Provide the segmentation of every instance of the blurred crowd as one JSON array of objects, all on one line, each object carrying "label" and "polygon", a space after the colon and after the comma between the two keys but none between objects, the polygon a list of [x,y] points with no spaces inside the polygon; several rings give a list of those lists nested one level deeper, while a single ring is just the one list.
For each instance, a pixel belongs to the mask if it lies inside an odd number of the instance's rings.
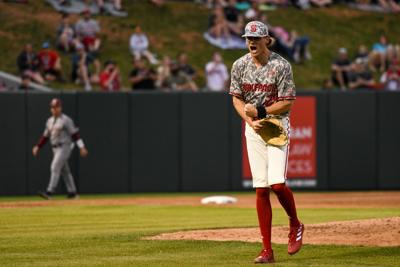
[{"label": "blurred crowd", "polygon": [[360,45],[356,54],[353,57],[349,57],[347,49],[343,47],[338,49],[337,57],[333,61],[331,67],[332,74],[330,79],[325,81],[324,88],[339,88],[342,90],[369,89],[381,89],[393,91],[400,91],[400,44],[390,43],[386,36],[382,35],[378,41],[372,45],[370,49],[365,45]]},{"label": "blurred crowd", "polygon": [[[205,84],[199,86],[196,82],[199,73],[190,62],[188,55],[182,52],[174,57],[167,55],[158,55],[153,51],[147,34],[140,24],[132,26],[132,34],[127,42],[132,66],[127,76],[123,77],[120,71],[118,62],[111,58],[100,61],[100,55],[103,45],[101,25],[88,8],[82,11],[77,18],[66,13],[61,13],[59,22],[55,31],[54,42],[43,40],[41,47],[35,48],[29,43],[25,44],[17,58],[17,65],[22,80],[21,89],[29,89],[31,81],[43,85],[55,82],[72,82],[90,92],[94,88],[104,91],[121,91],[123,84],[128,84],[131,90],[190,91],[226,91],[229,84],[229,71],[223,60],[221,53],[215,52],[204,66]],[[272,49],[294,63],[300,64],[313,59],[309,47],[311,40],[307,35],[270,22],[266,11],[289,5],[304,9],[312,7],[326,7],[339,2],[332,0],[255,0],[250,1],[238,0],[195,0],[210,9],[207,34],[222,44],[231,42],[235,37],[241,39],[244,26],[248,21],[257,20],[264,22],[268,27],[270,35],[276,40]],[[331,66],[332,76],[324,82],[324,88],[339,88],[343,90],[362,88],[399,90],[400,63],[400,45],[388,42],[387,37],[383,36],[369,50],[366,45],[360,45],[358,52],[353,58],[349,56],[346,48],[340,48]],[[361,2],[363,4],[376,4],[390,6],[395,11],[397,2],[393,0],[384,0],[374,3]],[[97,5],[101,9],[107,0],[81,0],[88,5]],[[116,10],[123,10],[122,0],[108,0]],[[164,5],[165,0],[148,0],[156,7]],[[66,54],[70,60],[70,64],[61,61],[60,53]],[[60,4],[69,5],[69,0],[58,0]]]}]

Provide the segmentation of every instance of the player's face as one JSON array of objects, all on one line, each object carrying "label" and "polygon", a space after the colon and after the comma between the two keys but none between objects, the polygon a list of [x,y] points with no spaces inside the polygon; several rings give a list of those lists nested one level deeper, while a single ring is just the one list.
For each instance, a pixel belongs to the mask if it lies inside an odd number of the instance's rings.
[{"label": "player's face", "polygon": [[54,117],[58,117],[61,113],[61,106],[51,106],[50,109],[51,112]]},{"label": "player's face", "polygon": [[246,40],[247,46],[250,52],[253,57],[256,57],[266,52],[267,50],[267,38],[265,37],[247,37]]}]

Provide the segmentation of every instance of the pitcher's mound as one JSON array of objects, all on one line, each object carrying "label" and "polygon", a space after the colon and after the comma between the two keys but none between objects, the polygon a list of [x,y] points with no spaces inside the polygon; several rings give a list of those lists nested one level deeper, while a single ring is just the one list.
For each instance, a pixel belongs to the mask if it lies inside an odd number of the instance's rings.
[{"label": "pitcher's mound", "polygon": [[[400,217],[394,217],[390,218],[344,221],[305,225],[305,229],[303,243],[308,244],[325,245],[329,244],[342,245],[380,246],[400,246]],[[224,241],[233,241],[260,242],[259,228],[238,228],[235,229],[201,230],[187,231],[183,231],[171,233],[164,233],[157,236],[149,237],[146,239],[157,240],[201,240]],[[288,227],[278,226],[272,229],[272,243],[286,244],[288,240],[287,236],[289,229]]]}]

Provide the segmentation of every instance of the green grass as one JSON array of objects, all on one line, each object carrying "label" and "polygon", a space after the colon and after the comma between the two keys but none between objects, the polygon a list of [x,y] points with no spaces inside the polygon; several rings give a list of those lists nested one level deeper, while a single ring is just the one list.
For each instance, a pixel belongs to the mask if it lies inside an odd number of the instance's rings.
[{"label": "green grass", "polygon": [[[175,2],[166,4],[163,8],[155,8],[145,1],[125,1],[124,3],[130,15],[126,18],[99,17],[103,31],[103,46],[101,57],[103,61],[110,58],[115,59],[120,65],[125,86],[128,87],[127,78],[131,68],[130,56],[128,50],[128,41],[133,25],[139,23],[149,35],[152,49],[157,55],[168,55],[175,57],[178,52],[186,52],[199,73],[197,81],[200,85],[204,85],[204,66],[210,59],[213,52],[217,50],[203,39],[202,34],[206,30],[209,11],[201,5]],[[378,40],[380,33],[388,34],[391,43],[400,43],[400,16],[393,14],[383,14],[357,11],[340,6],[327,9],[313,9],[306,11],[301,11],[291,8],[284,8],[268,13],[270,23],[274,25],[281,25],[289,29],[295,29],[301,34],[307,34],[312,38],[311,51],[313,55],[313,60],[303,65],[294,66],[295,81],[299,90],[320,88],[323,80],[329,76],[330,63],[339,47],[346,46],[352,56],[359,45],[364,44],[369,47]],[[55,42],[55,30],[58,23],[58,15],[43,1],[32,1],[29,6],[14,4],[8,4],[0,3],[0,59],[0,70],[16,73],[15,59],[24,43],[32,42],[37,50],[45,39]],[[244,50],[222,51],[227,65],[231,65],[235,59],[244,54]],[[77,88],[74,84],[57,84],[53,87],[64,89]],[[68,55],[63,55],[64,65],[69,75],[70,60]]]},{"label": "green grass", "polygon": [[[252,266],[252,260],[260,250],[260,244],[239,242],[187,241],[158,241],[142,240],[145,236],[180,230],[243,227],[257,227],[257,222],[255,209],[224,206],[142,206],[135,205],[127,206],[89,206],[74,205],[70,206],[61,206],[26,208],[0,208],[0,266]],[[297,256],[288,257],[285,245],[274,245],[275,255],[278,262],[273,266],[396,266],[400,260],[399,248],[379,248],[348,246],[322,246],[306,245]],[[332,209],[299,209],[298,213],[306,224],[334,221],[399,216],[399,209]],[[283,209],[274,209],[273,225],[287,225],[287,219]],[[2,198],[0,201],[11,200]]]}]

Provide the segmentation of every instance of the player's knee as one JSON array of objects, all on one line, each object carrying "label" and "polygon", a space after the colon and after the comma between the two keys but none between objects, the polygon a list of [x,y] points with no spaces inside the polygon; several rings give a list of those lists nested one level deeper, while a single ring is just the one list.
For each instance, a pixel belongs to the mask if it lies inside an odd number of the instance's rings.
[{"label": "player's knee", "polygon": [[278,194],[284,191],[286,186],[284,183],[280,183],[282,184],[277,184],[271,185],[271,189],[275,192],[274,193]]},{"label": "player's knee", "polygon": [[257,198],[265,198],[269,197],[269,188],[256,188],[256,194]]}]

